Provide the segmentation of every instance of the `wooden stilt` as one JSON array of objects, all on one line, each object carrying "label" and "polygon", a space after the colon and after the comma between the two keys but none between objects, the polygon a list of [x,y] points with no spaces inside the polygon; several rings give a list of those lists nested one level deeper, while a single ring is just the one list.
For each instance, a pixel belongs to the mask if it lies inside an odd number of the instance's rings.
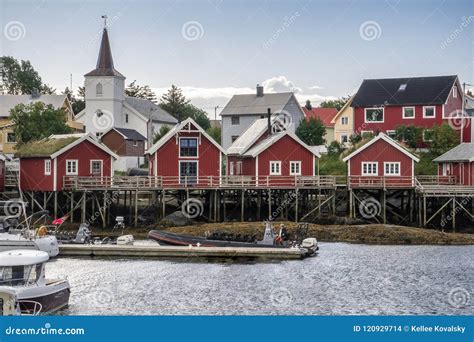
[{"label": "wooden stilt", "polygon": [[299,200],[299,195],[298,188],[296,188],[295,193],[296,196],[295,201],[295,222],[298,223],[299,211],[299,206],[298,208]]},{"label": "wooden stilt", "polygon": [[423,227],[426,227],[427,215],[427,209],[426,211],[427,207],[426,198],[427,197],[423,196]]},{"label": "wooden stilt", "polygon": [[102,226],[104,229],[107,225],[107,191],[104,191],[103,196],[103,215]]},{"label": "wooden stilt", "polygon": [[268,220],[270,221],[272,218],[272,203],[271,194],[271,190],[269,187],[268,192]]},{"label": "wooden stilt", "polygon": [[56,190],[54,193],[54,217],[57,218],[58,216],[58,203],[57,199],[58,199],[57,197],[58,193]]},{"label": "wooden stilt", "polygon": [[226,219],[226,214],[227,216],[226,209],[226,192],[227,191],[223,190],[223,197],[222,195],[223,199],[223,220],[225,223]]},{"label": "wooden stilt", "polygon": [[353,193],[351,189],[349,189],[349,216],[350,218],[354,218],[353,211]]},{"label": "wooden stilt", "polygon": [[454,196],[452,199],[452,226],[453,232],[455,232],[456,220],[456,199]]},{"label": "wooden stilt", "polygon": [[162,220],[166,215],[166,209],[165,194],[165,190],[163,189],[161,194],[162,200],[161,198],[162,204]]},{"label": "wooden stilt", "polygon": [[244,220],[244,206],[245,189],[242,189],[241,192],[241,222],[245,221]]},{"label": "wooden stilt", "polygon": [[74,192],[70,192],[70,222],[73,223],[74,209]]},{"label": "wooden stilt", "polygon": [[138,224],[138,190],[135,190],[134,208],[134,227],[136,228]]},{"label": "wooden stilt", "polygon": [[86,220],[86,192],[84,191],[82,195],[81,204],[81,222],[85,222]]}]

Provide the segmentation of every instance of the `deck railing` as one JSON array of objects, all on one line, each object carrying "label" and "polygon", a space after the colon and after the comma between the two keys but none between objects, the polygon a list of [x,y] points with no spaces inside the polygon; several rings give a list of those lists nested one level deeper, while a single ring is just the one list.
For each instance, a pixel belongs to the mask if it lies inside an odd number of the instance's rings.
[{"label": "deck railing", "polygon": [[376,188],[380,189],[393,188],[411,188],[415,187],[415,177],[407,176],[348,176],[348,188]]}]

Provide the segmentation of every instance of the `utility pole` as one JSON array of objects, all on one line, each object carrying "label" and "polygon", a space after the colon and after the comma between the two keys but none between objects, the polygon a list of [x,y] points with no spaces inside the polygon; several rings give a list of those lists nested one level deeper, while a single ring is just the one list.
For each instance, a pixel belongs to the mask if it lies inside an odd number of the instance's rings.
[{"label": "utility pole", "polygon": [[217,121],[217,110],[219,107],[219,105],[218,105],[214,107],[215,115],[215,119],[213,120]]}]

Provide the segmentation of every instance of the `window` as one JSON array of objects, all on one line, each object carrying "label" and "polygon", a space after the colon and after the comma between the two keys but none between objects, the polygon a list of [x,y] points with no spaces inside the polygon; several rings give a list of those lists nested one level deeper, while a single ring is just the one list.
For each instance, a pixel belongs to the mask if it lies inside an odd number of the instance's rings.
[{"label": "window", "polygon": [[453,88],[453,98],[457,98],[457,88],[455,85]]},{"label": "window", "polygon": [[96,86],[96,96],[102,96],[103,94],[103,87],[101,83],[98,83]]},{"label": "window", "polygon": [[198,141],[197,138],[181,138],[179,139],[180,149],[180,157],[196,157],[198,156],[197,145]]},{"label": "window", "polygon": [[373,136],[373,134],[374,136],[373,131],[369,130],[362,130],[361,133],[360,132],[362,138],[368,138]]},{"label": "window", "polygon": [[400,162],[384,162],[384,175],[387,176],[400,176]]},{"label": "window", "polygon": [[242,162],[240,161],[239,160],[236,164],[236,175],[241,175],[242,173]]},{"label": "window", "polygon": [[435,118],[436,114],[435,106],[426,106],[424,107],[423,108],[423,117],[426,118]]},{"label": "window", "polygon": [[394,130],[387,130],[386,133],[390,138],[395,139],[396,139],[396,131]]},{"label": "window", "polygon": [[94,175],[101,175],[102,173],[102,161],[100,160],[91,160],[91,168],[90,173]]},{"label": "window", "polygon": [[427,129],[423,131],[423,141],[427,142],[431,142],[433,140],[432,135],[433,135],[433,131],[428,129]]},{"label": "window", "polygon": [[290,175],[301,175],[301,161],[290,161]]},{"label": "window", "polygon": [[362,175],[365,176],[377,176],[378,174],[377,166],[377,162],[362,162]]},{"label": "window", "polygon": [[234,162],[230,161],[232,162],[229,162],[229,174],[230,176],[234,175]]},{"label": "window", "polygon": [[11,132],[7,132],[7,143],[16,143],[16,138],[15,133]]},{"label": "window", "polygon": [[127,114],[125,114],[125,123],[129,123],[129,115]]},{"label": "window", "polygon": [[78,160],[66,160],[66,175],[77,175],[78,173]]},{"label": "window", "polygon": [[442,166],[443,164],[442,170],[443,176],[446,176],[453,175],[453,164],[451,163],[443,163]]},{"label": "window", "polygon": [[347,143],[348,141],[348,135],[346,134],[341,134],[340,138],[340,142],[343,143]]},{"label": "window", "polygon": [[270,175],[281,175],[281,161],[270,161]]},{"label": "window", "polygon": [[103,134],[103,132],[96,132],[95,134],[97,138],[101,138],[101,137]]},{"label": "window", "polygon": [[136,140],[133,141],[133,146],[136,146],[134,147],[138,146],[138,141]]},{"label": "window", "polygon": [[413,107],[404,107],[402,108],[403,112],[403,118],[406,119],[414,119],[415,117],[415,108]]},{"label": "window", "polygon": [[239,125],[240,123],[240,117],[238,116],[232,116],[231,119],[231,124],[234,125]]},{"label": "window", "polygon": [[341,120],[341,124],[344,125],[348,125],[348,117],[342,117]]},{"label": "window", "polygon": [[51,175],[51,160],[47,159],[48,160],[44,160],[44,175]]},{"label": "window", "polygon": [[382,108],[365,108],[365,122],[384,122],[384,109]]},{"label": "window", "polygon": [[239,137],[240,136],[231,136],[231,139],[232,143],[236,141]]},{"label": "window", "polygon": [[186,162],[180,161],[180,183],[190,184],[194,184],[198,183],[198,162],[196,161],[184,161]]}]

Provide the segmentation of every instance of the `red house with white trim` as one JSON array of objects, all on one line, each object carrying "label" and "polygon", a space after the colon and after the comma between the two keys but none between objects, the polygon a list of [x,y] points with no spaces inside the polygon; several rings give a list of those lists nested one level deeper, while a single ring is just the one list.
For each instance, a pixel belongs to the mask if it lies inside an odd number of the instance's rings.
[{"label": "red house with white trim", "polygon": [[64,134],[60,135],[53,135],[44,139],[22,145],[16,154],[19,158],[20,164],[20,188],[24,191],[60,191],[64,189],[64,178],[68,176],[105,176],[109,177],[113,175],[113,170],[112,163],[118,156],[108,148],[102,144],[91,134]]},{"label": "red house with white trim", "polygon": [[149,156],[149,176],[161,176],[165,186],[178,186],[182,185],[193,186],[210,186],[219,184],[222,171],[222,162],[225,152],[220,145],[199,126],[192,118],[188,118],[173,128],[157,142],[146,151]]},{"label": "red house with white trim", "polygon": [[474,186],[474,142],[469,143],[463,143],[457,146],[433,160],[438,163],[438,176],[455,176],[457,184],[468,186]]},{"label": "red house with white trim", "polygon": [[396,141],[384,133],[380,133],[375,137],[344,158],[343,161],[348,163],[348,172],[349,186],[353,188],[360,187],[414,187],[415,163],[420,159]]},{"label": "red house with white trim", "polygon": [[314,176],[316,172],[316,165],[320,155],[315,148],[307,145],[294,134],[291,129],[275,129],[277,122],[273,120],[270,123],[268,118],[263,118],[255,121],[227,150],[228,160],[227,168],[229,177],[236,176],[237,181],[240,177],[244,181],[263,186],[267,184],[273,186],[288,186],[293,185],[299,176]]},{"label": "red house with white trim", "polygon": [[[472,118],[463,115],[463,91],[457,76],[446,76],[422,77],[384,79],[368,79],[363,81],[351,104],[354,109],[354,132],[361,134],[369,132],[375,135],[381,132],[393,137],[398,126],[418,126],[424,128],[423,137],[424,142],[430,142],[429,132],[431,128],[445,122],[450,124],[457,131],[464,142],[471,142],[474,137],[473,128],[471,122]],[[421,141],[420,148],[425,144]]]},{"label": "red house with white trim", "polygon": [[5,164],[6,158],[2,155],[0,155],[0,191],[4,191],[5,187]]}]

